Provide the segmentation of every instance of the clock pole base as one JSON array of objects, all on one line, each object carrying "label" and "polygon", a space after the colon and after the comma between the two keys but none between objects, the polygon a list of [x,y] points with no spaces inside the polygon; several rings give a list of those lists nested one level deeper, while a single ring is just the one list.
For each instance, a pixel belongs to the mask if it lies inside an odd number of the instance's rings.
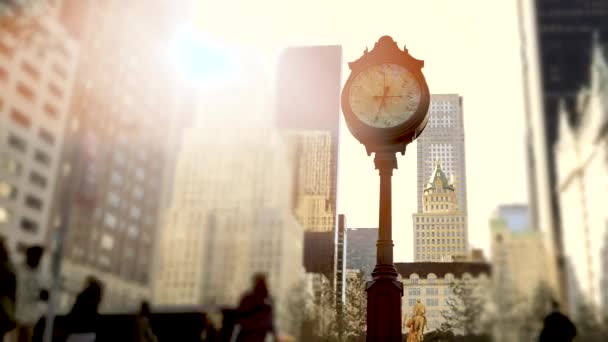
[{"label": "clock pole base", "polygon": [[388,270],[392,268],[396,275],[393,265],[376,265],[374,272],[374,280],[367,282],[366,290],[367,292],[367,342],[385,341],[390,342],[402,342],[401,317],[401,300],[403,293],[403,284]]}]

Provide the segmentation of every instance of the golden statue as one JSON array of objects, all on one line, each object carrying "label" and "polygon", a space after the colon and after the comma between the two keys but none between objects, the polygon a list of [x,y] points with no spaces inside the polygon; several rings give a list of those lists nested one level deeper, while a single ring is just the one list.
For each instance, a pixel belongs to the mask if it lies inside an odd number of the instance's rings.
[{"label": "golden statue", "polygon": [[423,341],[424,333],[426,326],[427,321],[425,316],[426,310],[424,305],[418,299],[413,308],[413,314],[411,318],[405,324],[409,331],[408,335],[407,342],[419,342]]}]

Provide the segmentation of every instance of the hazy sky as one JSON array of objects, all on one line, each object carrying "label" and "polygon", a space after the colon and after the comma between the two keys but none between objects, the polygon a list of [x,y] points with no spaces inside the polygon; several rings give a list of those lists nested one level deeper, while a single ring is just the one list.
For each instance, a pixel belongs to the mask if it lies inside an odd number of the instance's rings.
[{"label": "hazy sky", "polygon": [[[202,30],[211,37],[230,43],[244,43],[258,47],[265,56],[274,56],[280,48],[292,45],[342,45],[344,58],[343,83],[348,76],[347,62],[358,59],[367,45],[371,49],[380,36],[391,35],[401,48],[404,44],[414,57],[425,61],[424,71],[431,93],[457,93],[463,96],[468,194],[470,243],[474,246],[484,248],[488,255],[488,220],[496,205],[528,201],[525,164],[523,99],[516,1],[494,0],[417,0],[386,1],[340,0],[198,0],[201,10],[196,12]],[[356,142],[342,121],[338,199],[338,211],[346,215],[348,227],[378,227],[378,174],[374,169],[372,157],[367,157],[363,146]],[[399,169],[393,173],[393,231],[396,261],[412,261],[412,215],[416,210],[416,144],[411,144],[405,156],[399,158]]]}]

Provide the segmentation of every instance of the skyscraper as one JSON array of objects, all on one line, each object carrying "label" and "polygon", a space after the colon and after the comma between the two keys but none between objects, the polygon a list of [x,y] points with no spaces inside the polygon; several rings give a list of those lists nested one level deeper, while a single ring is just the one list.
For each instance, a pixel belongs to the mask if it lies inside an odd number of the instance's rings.
[{"label": "skyscraper", "polygon": [[[157,279],[154,291],[154,304],[162,306],[184,305],[199,306],[236,306],[243,293],[249,288],[252,274],[262,272],[267,274],[271,294],[275,297],[278,325],[283,331],[287,330],[289,295],[304,275],[302,263],[303,230],[291,213],[291,190],[292,185],[289,160],[283,141],[270,121],[269,93],[263,91],[264,83],[261,77],[240,75],[240,82],[248,82],[201,95],[196,124],[185,131],[176,170],[172,198],[161,233]],[[239,102],[230,102],[226,96],[236,96],[249,104],[245,110]]]},{"label": "skyscraper", "polygon": [[[160,1],[107,1],[101,2],[86,0],[64,2],[61,13],[64,24],[81,45],[81,53],[73,99],[70,110],[71,142],[66,146],[64,163],[71,173],[63,179],[62,187],[66,188],[68,182],[73,184],[74,195],[57,200],[56,229],[64,224],[68,225],[63,247],[62,286],[63,293],[61,305],[64,310],[68,307],[87,276],[94,275],[105,283],[105,292],[102,310],[115,311],[129,310],[138,306],[141,300],[150,297],[155,240],[159,221],[159,210],[167,144],[165,129],[169,126],[172,100],[171,82],[164,57],[167,33],[166,17],[157,20],[159,13],[167,14]],[[69,216],[61,217],[62,205],[70,205]],[[72,204],[66,204],[69,198],[73,199]]]},{"label": "skyscraper", "polygon": [[417,154],[418,158],[417,169],[418,185],[417,183],[418,213],[423,212],[423,199],[424,189],[435,168],[437,162],[441,162],[442,168],[448,178],[453,179],[455,185],[458,190],[458,198],[457,202],[459,210],[466,214],[467,210],[466,173],[462,97],[456,94],[433,94],[431,98],[431,102],[429,110],[429,121],[424,131],[417,139]]},{"label": "skyscraper", "polygon": [[[605,204],[608,187],[608,115],[608,100],[606,88],[608,81],[608,44],[602,44],[597,40],[593,49],[591,69],[589,73],[590,83],[579,90],[575,114],[570,113],[564,103],[560,106],[559,138],[554,148],[557,171],[557,190],[559,198],[564,262],[566,267],[568,303],[571,314],[578,314],[582,305],[588,304],[600,315],[608,310],[608,212]],[[573,128],[568,119],[571,114],[577,116],[579,124]]]},{"label": "skyscraper", "polygon": [[[591,57],[592,37],[595,31],[604,43],[608,40],[608,2],[592,0],[543,0],[527,1],[519,0],[524,82],[524,90],[526,98],[528,161],[532,215],[535,222],[535,227],[547,234],[547,246],[555,261],[554,265],[558,267],[558,274],[561,285],[565,285],[566,265],[563,254],[563,236],[559,213],[555,158],[553,148],[558,136],[558,102],[563,99],[569,115],[568,119],[574,126],[578,125],[577,117],[573,114],[578,90],[589,81],[589,72]],[[565,293],[562,286],[561,296],[565,300]]]},{"label": "skyscraper", "polygon": [[424,188],[424,193],[422,197],[422,213],[413,214],[414,232],[414,258],[415,262],[436,261],[449,262],[453,261],[454,257],[467,255],[468,238],[467,217],[465,213],[459,210],[458,203],[458,190],[453,183],[449,182],[438,161],[428,182]]},{"label": "skyscraper", "polygon": [[[336,223],[336,203],[339,129],[339,106],[342,59],[340,46],[313,46],[287,48],[280,58],[278,72],[276,122],[287,144],[291,160],[293,180],[292,201],[294,215],[310,237],[306,241],[312,241],[324,236],[333,247],[337,238]],[[331,248],[331,254],[319,259],[319,253],[305,254],[305,265],[314,265],[314,272],[321,271],[330,277],[332,282],[335,269],[334,248]]]},{"label": "skyscraper", "polygon": [[61,170],[61,156],[77,64],[79,48],[77,42],[71,38],[55,16],[47,12],[32,23],[33,35],[25,37],[8,25],[1,25],[0,30],[0,148],[0,237],[12,252],[21,251],[33,244],[46,245],[48,229],[52,220],[52,210],[53,200],[57,193],[57,177]]},{"label": "skyscraper", "polygon": [[352,270],[362,271],[366,277],[371,279],[371,275],[376,263],[376,243],[378,236],[378,228],[348,228],[347,241],[348,246],[347,253],[347,269]]}]

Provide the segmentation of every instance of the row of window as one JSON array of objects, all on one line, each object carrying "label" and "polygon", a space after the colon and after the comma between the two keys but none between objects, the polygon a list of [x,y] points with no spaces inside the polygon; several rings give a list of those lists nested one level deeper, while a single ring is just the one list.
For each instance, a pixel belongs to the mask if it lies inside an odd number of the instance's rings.
[{"label": "row of window", "polygon": [[[7,141],[8,145],[12,147],[16,151],[23,153],[27,152],[27,142],[22,138],[13,134],[9,134]],[[49,165],[51,159],[49,155],[44,152],[40,150],[36,149],[35,152],[34,159],[39,162],[45,165]],[[54,136],[48,131],[41,127],[39,134],[40,138],[44,141],[53,146],[55,140]]]},{"label": "row of window", "polygon": [[442,205],[425,205],[425,210],[428,211],[430,206],[430,210],[445,210],[449,209],[449,205],[445,204],[440,204]]},{"label": "row of window", "polygon": [[[457,252],[464,251],[466,247],[460,246],[455,246],[429,247],[420,246],[416,248],[416,252],[420,253],[421,252],[445,252],[443,253],[450,252]],[[424,254],[422,254],[423,259],[424,258]]]},{"label": "row of window", "polygon": [[[39,224],[35,221],[31,219],[23,217],[19,222],[20,228],[25,232],[34,234],[38,232],[39,228]],[[0,207],[0,225],[8,223],[12,218],[12,212],[8,208]]]},{"label": "row of window", "polygon": [[[424,304],[428,307],[432,307],[439,306],[439,299],[437,298],[426,298],[426,301],[425,299]],[[411,308],[412,307],[417,303],[418,299],[414,298],[410,298],[409,300],[408,298],[408,304]]]},{"label": "row of window", "polygon": [[464,222],[464,217],[416,217],[416,222],[425,222],[432,223],[439,222],[443,223],[452,222]]},{"label": "row of window", "polygon": [[[16,87],[17,93],[27,100],[31,102],[35,100],[36,95],[33,89],[24,83],[18,80]],[[49,82],[47,86],[47,90],[55,97],[60,100],[64,98],[64,93],[59,86],[52,82]],[[22,64],[22,70],[26,72],[30,76],[34,79],[38,80],[40,77],[40,72],[34,69],[32,65],[24,61]],[[0,81],[8,81],[8,72],[4,67],[0,66]],[[59,71],[66,76],[65,70],[59,66],[53,68],[59,75]]]},{"label": "row of window", "polygon": [[429,232],[419,231],[417,232],[416,233],[416,237],[451,237],[464,236],[464,232],[460,231],[447,231],[435,232],[436,231]]},{"label": "row of window", "polygon": [[[434,296],[439,295],[439,288],[433,287],[427,287],[425,293],[429,296]],[[409,288],[408,291],[408,295],[411,296],[420,296],[422,292],[420,288]],[[451,293],[451,289],[447,286],[444,290],[444,295],[448,295]]]}]

